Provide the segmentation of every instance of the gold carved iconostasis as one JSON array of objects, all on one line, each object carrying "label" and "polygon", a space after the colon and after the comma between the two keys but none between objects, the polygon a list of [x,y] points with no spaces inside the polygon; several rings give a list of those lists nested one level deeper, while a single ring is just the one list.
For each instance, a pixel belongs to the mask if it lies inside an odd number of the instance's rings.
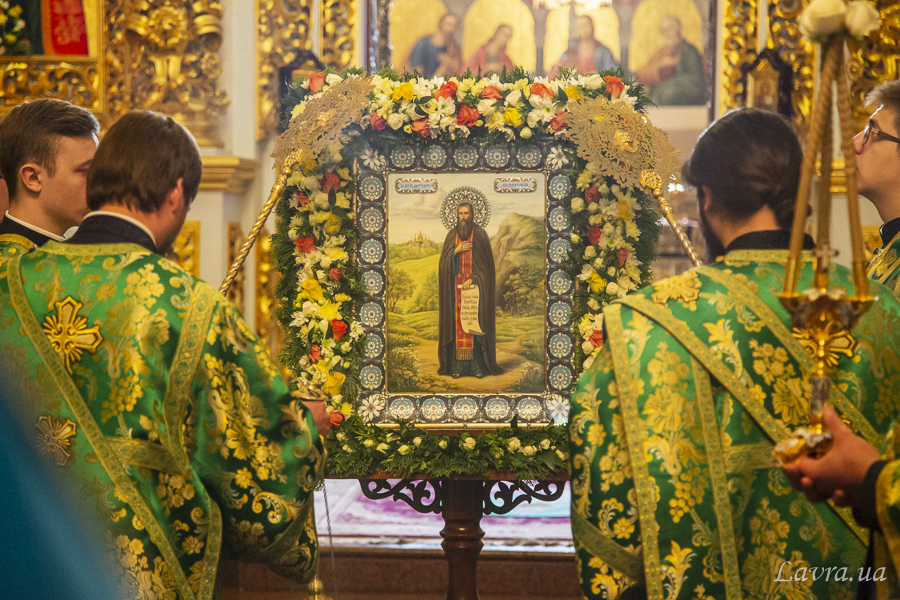
[{"label": "gold carved iconostasis", "polygon": [[[17,55],[6,46],[0,56],[0,115],[28,99],[58,97],[92,109],[105,128],[130,109],[150,109],[171,115],[190,129],[203,149],[204,179],[201,190],[220,202],[214,219],[204,212],[180,251],[199,263],[200,240],[218,267],[200,274],[211,280],[223,274],[241,230],[246,231],[268,192],[271,141],[281,116],[279,98],[292,74],[316,72],[326,65],[339,69],[355,66],[374,71],[389,65],[398,70],[414,66],[427,75],[424,64],[412,65],[410,58],[431,59],[431,68],[479,69],[518,65],[548,76],[561,66],[585,68],[619,65],[645,83],[659,108],[651,110],[651,120],[666,131],[685,159],[697,135],[715,115],[742,104],[777,106],[771,69],[766,76],[766,61],[749,70],[763,49],[771,48],[790,69],[789,105],[801,133],[812,105],[817,58],[814,46],[802,40],[796,23],[805,0],[364,0],[221,0],[7,0],[33,22],[22,30],[37,41],[31,55]],[[878,1],[883,18],[882,31],[851,48],[849,73],[856,106],[878,81],[897,78],[900,54],[900,0]],[[272,308],[258,306],[272,280],[268,265],[252,258],[245,295],[263,320]],[[691,196],[675,189],[672,200],[678,214],[693,218]],[[56,20],[32,19],[35,7],[47,7]]]}]

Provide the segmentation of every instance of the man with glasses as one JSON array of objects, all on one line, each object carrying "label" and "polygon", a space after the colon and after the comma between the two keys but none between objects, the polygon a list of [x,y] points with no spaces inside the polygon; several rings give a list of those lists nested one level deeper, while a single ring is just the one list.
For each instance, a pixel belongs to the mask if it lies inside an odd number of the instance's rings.
[{"label": "man with glasses", "polygon": [[900,291],[900,136],[900,81],[890,81],[877,86],[870,94],[867,99],[869,105],[878,107],[866,126],[854,139],[858,174],[858,192],[869,199],[878,211],[884,223],[881,229],[883,245],[869,266],[869,277],[886,285],[896,293]]}]

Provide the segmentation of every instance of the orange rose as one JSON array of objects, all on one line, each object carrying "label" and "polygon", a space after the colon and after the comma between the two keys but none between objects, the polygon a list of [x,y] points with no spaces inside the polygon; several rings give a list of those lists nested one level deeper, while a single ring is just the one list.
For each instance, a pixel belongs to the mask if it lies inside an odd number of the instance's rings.
[{"label": "orange rose", "polygon": [[552,99],[554,95],[552,91],[545,84],[541,83],[534,83],[531,87],[531,93],[547,99]]},{"label": "orange rose", "polygon": [[310,360],[314,362],[321,360],[321,349],[319,345],[313,344],[309,356]]},{"label": "orange rose", "polygon": [[488,99],[502,99],[502,96],[498,88],[494,86],[486,86],[482,93],[482,97]]},{"label": "orange rose", "polygon": [[372,128],[377,131],[383,131],[387,124],[383,118],[376,114],[372,114],[370,118],[370,123]]},{"label": "orange rose", "polygon": [[599,192],[597,186],[590,186],[585,190],[584,195],[585,201],[589,204],[597,202],[599,197]]},{"label": "orange rose", "polygon": [[434,96],[435,99],[449,98],[453,98],[457,91],[458,86],[457,83],[450,81],[443,83],[438,91]]},{"label": "orange rose", "polygon": [[335,410],[330,413],[330,421],[332,426],[336,426],[343,422],[344,416],[342,412],[338,410]]},{"label": "orange rose", "polygon": [[342,269],[337,267],[333,267],[330,271],[330,277],[332,280],[337,281],[342,277],[343,273]]},{"label": "orange rose", "polygon": [[592,245],[596,245],[600,240],[602,236],[602,231],[599,226],[595,225],[589,225],[587,228],[587,235],[588,239]]},{"label": "orange rose", "polygon": [[330,322],[334,338],[336,342],[340,342],[342,338],[345,334],[347,329],[346,323],[341,320],[335,319]]},{"label": "orange rose", "polygon": [[613,76],[604,76],[603,78],[607,85],[607,90],[609,91],[611,99],[617,98],[624,90],[624,85],[620,77]]},{"label": "orange rose", "polygon": [[300,249],[300,251],[307,254],[315,251],[316,249],[314,244],[314,240],[312,236],[308,236],[304,237],[299,237],[295,242],[295,246]]},{"label": "orange rose", "polygon": [[557,114],[550,122],[550,125],[553,131],[558,131],[566,127],[565,117],[568,113],[566,112]]},{"label": "orange rose", "polygon": [[340,184],[340,178],[337,174],[329,173],[325,175],[322,184],[323,190],[327,195],[333,188],[336,192]]},{"label": "orange rose", "polygon": [[314,94],[318,92],[323,86],[325,82],[325,74],[321,71],[310,76],[309,81],[309,86],[310,92]]},{"label": "orange rose", "polygon": [[298,192],[295,196],[295,200],[302,206],[306,206],[310,201],[309,197],[303,192]]},{"label": "orange rose", "polygon": [[476,108],[472,108],[464,104],[460,105],[457,120],[457,124],[461,126],[472,127],[481,115]]},{"label": "orange rose", "polygon": [[595,330],[590,337],[589,340],[594,347],[602,347],[604,341],[603,336],[603,332]]},{"label": "orange rose", "polygon": [[417,120],[412,123],[412,130],[418,133],[422,137],[428,137],[430,134],[430,127],[427,118],[422,118]]},{"label": "orange rose", "polygon": [[618,266],[623,267],[627,260],[629,254],[628,250],[624,248],[620,248],[618,254]]}]

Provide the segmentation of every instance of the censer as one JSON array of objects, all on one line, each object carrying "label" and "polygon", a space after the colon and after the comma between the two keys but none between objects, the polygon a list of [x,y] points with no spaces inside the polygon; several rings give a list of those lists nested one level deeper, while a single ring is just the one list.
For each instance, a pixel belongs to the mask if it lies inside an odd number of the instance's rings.
[{"label": "censer", "polygon": [[[851,111],[844,56],[845,48],[843,38],[828,41],[810,128],[807,139],[785,273],[784,288],[778,298],[791,316],[795,336],[814,359],[814,367],[810,374],[811,394],[809,405],[809,424],[794,431],[792,435],[775,446],[773,453],[778,464],[791,462],[803,456],[820,457],[831,447],[833,436],[823,423],[823,412],[831,393],[831,374],[841,355],[852,356],[857,346],[851,330],[876,299],[869,294],[866,274],[862,230],[858,205],[856,157],[852,140],[855,128]],[[852,253],[853,295],[841,289],[830,288],[829,271],[833,254],[830,242],[831,214],[831,198],[830,183],[834,140],[832,108],[834,83],[838,89],[836,99],[840,120],[841,147],[846,166],[847,196]],[[811,181],[818,157],[821,161],[821,181],[818,192],[818,214],[812,287],[803,291],[798,290],[804,228],[808,212]]]}]

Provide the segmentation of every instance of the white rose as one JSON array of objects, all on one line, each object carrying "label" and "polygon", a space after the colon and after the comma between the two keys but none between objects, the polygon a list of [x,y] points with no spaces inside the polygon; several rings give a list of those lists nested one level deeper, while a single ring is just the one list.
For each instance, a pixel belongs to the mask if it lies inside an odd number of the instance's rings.
[{"label": "white rose", "polygon": [[391,113],[386,119],[388,126],[395,130],[399,129],[403,126],[404,120],[402,116],[398,113]]},{"label": "white rose", "polygon": [[315,191],[320,189],[320,183],[318,178],[312,176],[308,176],[303,181],[303,186],[306,190],[311,191]]},{"label": "white rose", "polygon": [[507,105],[513,106],[517,104],[521,98],[522,94],[520,90],[514,90],[507,95],[505,101]]},{"label": "white rose", "polygon": [[592,353],[595,347],[591,341],[588,340],[582,343],[582,350],[585,355],[588,355]]},{"label": "white rose", "polygon": [[589,76],[585,77],[583,84],[585,88],[592,89],[598,89],[604,82],[601,76],[594,74]]},{"label": "white rose", "polygon": [[486,117],[494,113],[496,109],[495,109],[494,105],[497,101],[494,99],[482,99],[477,106],[477,110],[481,115]]},{"label": "white rose", "polygon": [[532,132],[530,128],[526,127],[520,131],[520,137],[523,139],[530,139],[532,136]]},{"label": "white rose", "polygon": [[847,7],[843,0],[814,0],[800,16],[799,25],[802,33],[807,37],[826,36],[840,31],[845,26],[845,15],[847,11]]},{"label": "white rose", "polygon": [[591,259],[595,257],[596,255],[596,250],[593,246],[589,246],[585,249],[584,256],[587,259]]},{"label": "white rose", "polygon": [[322,209],[325,210],[329,209],[330,207],[328,195],[323,192],[317,192],[314,196],[314,201],[317,206]]},{"label": "white rose", "polygon": [[401,445],[398,449],[398,453],[402,455],[404,455],[408,454],[410,450],[409,446],[404,444],[405,445]]},{"label": "white rose", "polygon": [[594,214],[598,213],[600,209],[599,204],[600,203],[594,202],[593,202],[588,205],[588,210],[593,214]]},{"label": "white rose", "polygon": [[614,282],[609,282],[607,285],[606,289],[606,293],[610,295],[615,295],[618,293],[619,289],[618,284]]},{"label": "white rose", "polygon": [[571,205],[571,209],[573,213],[580,212],[584,207],[584,201],[580,198],[572,198]]},{"label": "white rose", "polygon": [[527,115],[526,120],[528,127],[533,128],[538,126],[542,120],[542,116],[540,112],[536,110],[533,110]]},{"label": "white rose", "polygon": [[855,38],[861,38],[879,29],[880,25],[880,15],[878,10],[873,7],[870,3],[864,0],[856,0],[849,3],[846,14],[846,26],[850,33]]},{"label": "white rose", "polygon": [[476,440],[472,437],[468,437],[462,444],[463,448],[470,451],[474,449],[476,445]]},{"label": "white rose", "polygon": [[550,448],[551,443],[550,443],[549,439],[545,439],[540,442],[540,445],[542,449],[546,449]]},{"label": "white rose", "polygon": [[376,448],[376,450],[381,452],[385,452],[390,449],[389,448],[388,444],[384,443],[380,443]]},{"label": "white rose", "polygon": [[579,235],[573,233],[570,237],[571,241],[571,243],[576,244],[580,243],[580,236],[577,236]]},{"label": "white rose", "polygon": [[534,446],[526,446],[521,449],[521,452],[526,456],[533,456],[536,452],[536,450]]},{"label": "white rose", "polygon": [[519,439],[515,437],[509,439],[508,448],[509,452],[514,452],[521,447],[521,443]]},{"label": "white rose", "polygon": [[342,79],[339,75],[332,73],[333,74],[328,74],[325,79],[326,83],[330,85],[338,82],[342,81]]},{"label": "white rose", "polygon": [[413,439],[413,444],[417,447],[419,447],[422,441],[422,439],[421,437],[417,437]]}]

